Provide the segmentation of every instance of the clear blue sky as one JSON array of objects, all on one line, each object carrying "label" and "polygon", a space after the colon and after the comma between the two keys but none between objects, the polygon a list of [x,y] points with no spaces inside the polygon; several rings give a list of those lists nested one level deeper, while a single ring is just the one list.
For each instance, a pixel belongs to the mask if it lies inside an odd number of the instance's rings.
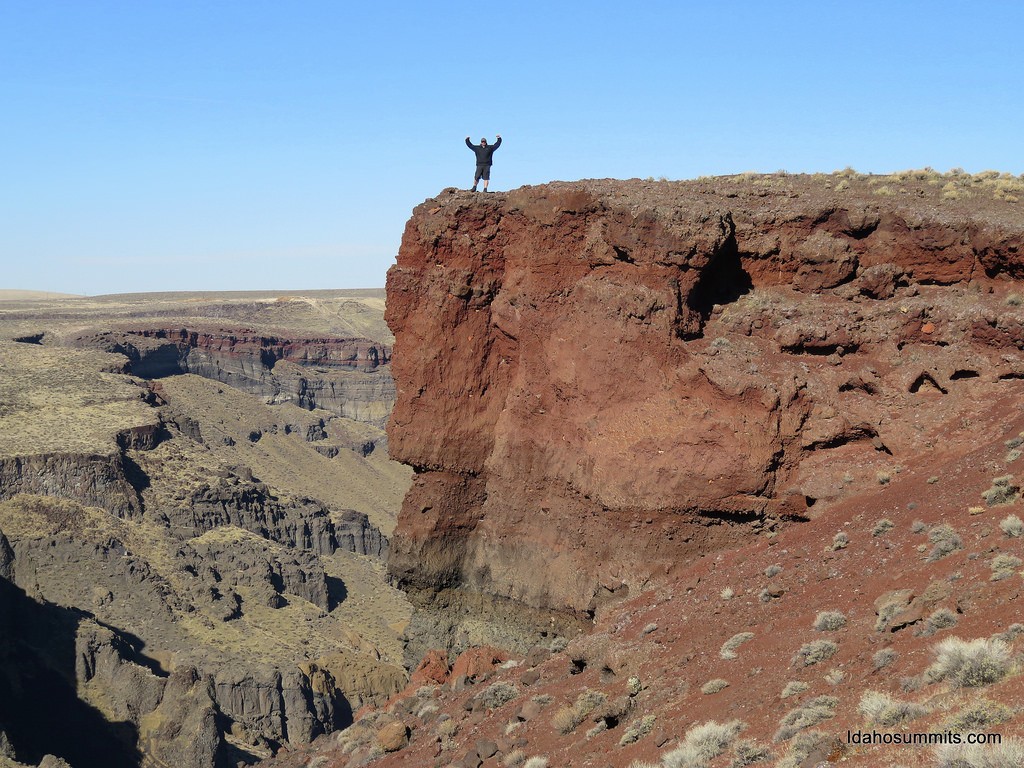
[{"label": "clear blue sky", "polygon": [[470,186],[474,160],[462,140],[504,135],[491,178],[494,189],[580,178],[691,177],[747,171],[829,172],[846,166],[877,173],[925,166],[1023,173],[1024,63],[1019,54],[1024,5],[1013,0],[964,2],[704,0],[700,2],[347,2],[343,0],[0,0],[0,287],[92,294],[134,291],[381,287],[412,207],[447,186]]}]

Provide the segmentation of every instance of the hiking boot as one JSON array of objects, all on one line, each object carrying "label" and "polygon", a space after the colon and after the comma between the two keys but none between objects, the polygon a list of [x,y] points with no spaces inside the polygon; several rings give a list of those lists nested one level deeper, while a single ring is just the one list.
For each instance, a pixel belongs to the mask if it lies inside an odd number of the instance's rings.
[{"label": "hiking boot", "polygon": [[484,188],[483,191],[485,193],[489,192],[490,191],[486,188]]},{"label": "hiking boot", "polygon": [[475,192],[477,191],[477,187],[475,185],[468,191]]}]

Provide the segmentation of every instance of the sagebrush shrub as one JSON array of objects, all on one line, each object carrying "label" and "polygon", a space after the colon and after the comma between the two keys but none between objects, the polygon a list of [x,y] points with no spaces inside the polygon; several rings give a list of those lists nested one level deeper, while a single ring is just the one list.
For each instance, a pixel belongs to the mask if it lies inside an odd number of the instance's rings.
[{"label": "sagebrush shrub", "polygon": [[922,705],[898,700],[886,693],[870,690],[866,690],[862,696],[857,709],[863,717],[867,725],[874,726],[891,727],[904,724],[928,713],[928,708]]},{"label": "sagebrush shrub", "polygon": [[973,702],[958,712],[945,723],[945,729],[957,732],[980,731],[1009,721],[1014,715],[1014,710],[1006,705],[986,699],[980,699]]},{"label": "sagebrush shrub", "polygon": [[950,628],[956,625],[958,621],[956,614],[951,610],[947,608],[940,608],[933,612],[925,621],[925,625],[921,632],[922,636],[929,636],[934,635],[937,631]]},{"label": "sagebrush shrub", "polygon": [[619,745],[624,746],[634,743],[651,732],[656,722],[656,715],[645,715],[637,722],[628,727],[620,738]]},{"label": "sagebrush shrub", "polygon": [[789,681],[780,694],[780,699],[785,699],[804,692],[809,689],[810,685],[808,683],[801,681]]},{"label": "sagebrush shrub", "polygon": [[720,658],[728,660],[736,659],[738,657],[736,652],[740,645],[752,639],[755,635],[751,632],[742,632],[736,634],[724,643],[720,650]]},{"label": "sagebrush shrub", "polygon": [[873,665],[875,672],[892,664],[898,656],[897,652],[889,648],[878,650],[873,656]]},{"label": "sagebrush shrub", "polygon": [[519,690],[514,684],[506,682],[497,682],[490,686],[481,693],[478,700],[483,707],[487,709],[496,709],[508,702],[516,698],[519,694]]},{"label": "sagebrush shrub", "polygon": [[828,659],[835,655],[838,650],[838,645],[832,641],[826,640],[817,640],[806,644],[798,650],[793,659],[793,663],[800,663],[804,666],[810,666],[819,663]]},{"label": "sagebrush shrub", "polygon": [[813,628],[818,631],[835,631],[845,626],[847,622],[847,618],[842,612],[836,611],[824,611],[818,613],[813,624]]},{"label": "sagebrush shrub", "polygon": [[772,759],[772,753],[768,748],[753,741],[747,740],[740,740],[734,745],[733,750],[735,758],[730,764],[729,768],[740,768],[762,762],[766,762]]},{"label": "sagebrush shrub", "polygon": [[791,710],[784,716],[774,737],[777,742],[790,739],[800,731],[818,724],[835,716],[835,710],[839,702],[838,698],[826,695],[816,697],[802,705]]},{"label": "sagebrush shrub", "polygon": [[1010,514],[1000,522],[999,526],[1003,533],[1009,538],[1015,538],[1024,537],[1024,524],[1018,516]]},{"label": "sagebrush shrub", "polygon": [[725,689],[729,684],[727,680],[718,678],[707,681],[701,688],[701,692],[706,695],[711,695]]},{"label": "sagebrush shrub", "polygon": [[661,761],[665,768],[701,768],[728,749],[745,725],[742,721],[734,720],[723,724],[712,720],[693,727],[687,731],[680,746],[662,755]]},{"label": "sagebrush shrub", "polygon": [[945,680],[956,686],[969,687],[978,687],[994,683],[1006,676],[1010,670],[1011,656],[1008,644],[1001,639],[989,638],[978,638],[966,641],[958,637],[949,637],[936,644],[931,650],[936,659],[925,674],[930,682]]},{"label": "sagebrush shrub", "polygon": [[801,768],[806,765],[807,759],[811,753],[818,749],[824,744],[833,742],[835,737],[820,731],[813,730],[800,732],[790,741],[789,748],[785,756],[777,762],[774,768]]},{"label": "sagebrush shrub", "polygon": [[938,746],[934,750],[935,768],[1020,768],[1024,763],[1024,742],[1014,738],[1004,739],[999,745],[975,745],[959,744]]},{"label": "sagebrush shrub", "polygon": [[887,518],[878,520],[872,530],[872,536],[877,537],[882,536],[894,527],[893,521]]},{"label": "sagebrush shrub", "polygon": [[947,524],[940,524],[930,530],[928,536],[934,547],[927,557],[927,562],[934,562],[954,552],[963,548],[962,540],[955,530]]},{"label": "sagebrush shrub", "polygon": [[1019,486],[1013,483],[1013,475],[1006,475],[992,479],[992,486],[981,494],[986,503],[989,507],[1008,504],[1013,502],[1019,490]]},{"label": "sagebrush shrub", "polygon": [[990,566],[992,573],[990,581],[999,581],[1013,576],[1017,568],[1021,566],[1024,562],[1019,558],[1015,556],[1007,554],[1001,554],[994,557],[990,562]]}]

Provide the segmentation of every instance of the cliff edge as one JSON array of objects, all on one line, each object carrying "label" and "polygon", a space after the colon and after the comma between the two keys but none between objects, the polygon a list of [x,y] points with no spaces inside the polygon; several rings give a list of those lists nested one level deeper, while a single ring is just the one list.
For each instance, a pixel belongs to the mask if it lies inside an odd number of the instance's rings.
[{"label": "cliff edge", "polygon": [[484,196],[449,190],[415,208],[388,279],[386,319],[396,338],[392,366],[398,397],[387,429],[392,456],[417,470],[392,542],[390,573],[420,609],[411,630],[410,660],[432,645],[458,649],[488,642],[525,649],[541,633],[566,633],[589,624],[603,605],[642,591],[703,554],[758,537],[772,537],[786,522],[814,518],[917,457],[972,438],[967,426],[980,409],[1012,394],[1024,372],[1024,316],[1016,282],[1024,269],[1024,230],[1017,202],[993,177],[956,179],[923,172],[883,178],[855,175],[727,177],[686,182],[594,181],[555,183]]}]

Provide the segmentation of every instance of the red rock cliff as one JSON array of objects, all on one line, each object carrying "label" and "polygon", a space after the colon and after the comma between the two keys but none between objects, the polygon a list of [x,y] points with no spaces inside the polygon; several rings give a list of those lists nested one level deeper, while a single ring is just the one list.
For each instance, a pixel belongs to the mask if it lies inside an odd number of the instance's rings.
[{"label": "red rock cliff", "polygon": [[819,514],[854,486],[872,483],[906,456],[933,448],[922,435],[928,426],[965,416],[979,400],[1006,395],[1006,382],[1023,376],[1024,317],[1006,297],[1024,268],[1024,229],[1017,204],[988,196],[967,200],[943,199],[939,186],[911,180],[883,195],[870,178],[822,178],[779,176],[672,183],[594,181],[552,184],[483,196],[449,190],[415,209],[388,280],[387,320],[396,337],[392,366],[398,392],[388,431],[392,455],[418,469],[393,541],[390,571],[420,606],[420,643],[515,643],[555,612],[557,628],[666,575],[676,564],[744,537],[769,534],[781,521]]}]

